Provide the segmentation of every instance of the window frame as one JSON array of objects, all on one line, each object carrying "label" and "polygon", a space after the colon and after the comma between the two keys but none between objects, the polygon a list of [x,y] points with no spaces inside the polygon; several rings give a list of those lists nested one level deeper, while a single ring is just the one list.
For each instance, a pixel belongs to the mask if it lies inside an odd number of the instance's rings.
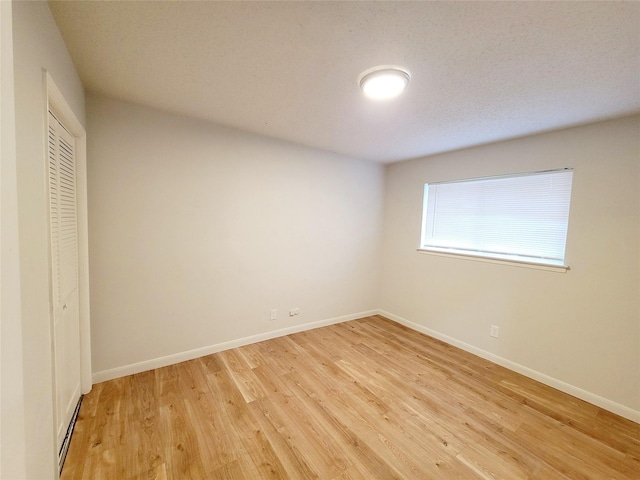
[{"label": "window frame", "polygon": [[[567,240],[569,236],[570,213],[572,197],[573,177],[573,168],[567,167],[549,170],[525,172],[472,178],[466,178],[455,180],[424,183],[422,215],[420,234],[420,242],[417,251],[425,254],[446,257],[470,260],[481,262],[545,270],[556,272],[567,272],[570,268],[567,261]],[[566,221],[566,233],[564,239],[564,251],[562,263],[557,263],[550,260],[539,259],[515,254],[502,254],[483,251],[461,250],[450,247],[440,247],[427,244],[425,237],[427,229],[428,213],[428,187],[444,184],[459,184],[471,182],[486,181],[529,176],[543,174],[568,172],[572,172],[571,184],[569,188],[569,208]]]}]

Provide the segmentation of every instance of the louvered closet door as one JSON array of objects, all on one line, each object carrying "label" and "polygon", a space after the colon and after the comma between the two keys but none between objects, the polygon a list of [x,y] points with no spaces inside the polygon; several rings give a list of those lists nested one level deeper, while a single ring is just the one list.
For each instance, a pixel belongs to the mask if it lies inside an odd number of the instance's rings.
[{"label": "louvered closet door", "polygon": [[49,127],[48,132],[49,146],[48,165],[50,220],[51,262],[54,335],[56,414],[56,425],[58,437],[58,446],[62,445],[76,405],[80,397],[80,348],[79,325],[77,224],[75,140],[60,123],[53,114],[49,112]]}]

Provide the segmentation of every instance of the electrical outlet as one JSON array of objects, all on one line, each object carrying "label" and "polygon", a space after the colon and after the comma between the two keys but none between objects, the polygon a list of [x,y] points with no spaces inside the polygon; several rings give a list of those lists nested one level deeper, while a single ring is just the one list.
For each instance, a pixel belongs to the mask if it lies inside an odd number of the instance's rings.
[{"label": "electrical outlet", "polygon": [[499,338],[499,326],[493,325],[491,325],[490,334],[490,336],[495,338]]},{"label": "electrical outlet", "polygon": [[294,307],[296,308],[291,308],[289,311],[289,316],[291,317],[299,314],[300,312],[300,308],[298,307]]},{"label": "electrical outlet", "polygon": [[272,321],[277,319],[277,309],[271,309],[270,312],[270,320]]}]

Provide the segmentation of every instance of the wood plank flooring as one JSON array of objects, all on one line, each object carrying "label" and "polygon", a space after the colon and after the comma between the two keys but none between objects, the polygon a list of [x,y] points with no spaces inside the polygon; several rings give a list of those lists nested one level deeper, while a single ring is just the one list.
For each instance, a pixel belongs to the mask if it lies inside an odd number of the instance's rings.
[{"label": "wood plank flooring", "polygon": [[85,396],[61,480],[99,479],[252,479],[459,479],[492,480],[543,479],[640,479],[640,425],[627,420],[386,319],[374,316],[242,347],[187,362],[98,384]]}]

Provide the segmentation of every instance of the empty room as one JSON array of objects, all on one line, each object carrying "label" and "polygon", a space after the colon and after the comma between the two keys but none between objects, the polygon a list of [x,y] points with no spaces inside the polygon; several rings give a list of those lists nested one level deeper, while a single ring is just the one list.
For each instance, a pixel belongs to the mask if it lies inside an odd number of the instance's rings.
[{"label": "empty room", "polygon": [[365,479],[574,480],[640,480],[640,2],[169,1],[0,1],[1,75],[0,477],[4,480]]}]

